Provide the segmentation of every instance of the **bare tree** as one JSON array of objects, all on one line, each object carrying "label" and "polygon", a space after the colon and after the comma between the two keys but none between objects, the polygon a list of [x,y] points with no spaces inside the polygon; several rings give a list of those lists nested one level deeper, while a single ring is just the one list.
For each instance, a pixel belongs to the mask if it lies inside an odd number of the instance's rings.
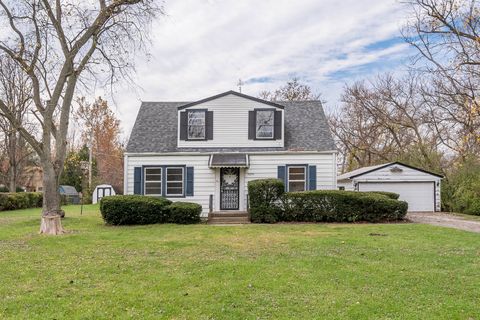
[{"label": "bare tree", "polygon": [[268,91],[264,90],[259,93],[259,96],[261,99],[273,101],[297,101],[316,100],[320,100],[322,94],[314,93],[310,86],[300,83],[298,78],[294,78],[288,81],[285,85],[274,91]]},{"label": "bare tree", "polygon": [[404,160],[427,168],[438,170],[440,169],[439,149],[440,141],[429,120],[429,112],[425,110],[419,78],[412,74],[398,80],[386,73],[369,82],[358,82],[346,87],[342,96],[343,103],[339,111],[330,117],[331,128],[340,145],[344,160],[343,171],[393,160]]},{"label": "bare tree", "polygon": [[424,87],[425,106],[430,110],[432,123],[442,138],[442,142],[461,157],[466,158],[470,155],[480,155],[480,101],[479,97],[480,83],[480,4],[474,0],[412,0],[407,2],[412,6],[413,17],[403,31],[405,39],[416,48],[418,53],[414,59],[415,63],[421,61],[422,65],[415,64],[415,68],[430,78],[429,84]]},{"label": "bare tree", "polygon": [[139,49],[144,49],[148,28],[152,18],[158,11],[153,0],[101,0],[88,2],[36,0],[0,0],[1,21],[11,28],[0,41],[0,50],[19,66],[28,77],[33,93],[34,114],[42,128],[38,135],[32,134],[19,122],[4,100],[0,98],[0,109],[2,116],[6,118],[38,154],[44,173],[43,183],[44,197],[40,233],[59,234],[63,232],[60,219],[61,213],[58,191],[58,184],[67,150],[67,136],[72,100],[79,85],[88,86],[89,82],[101,81],[112,83],[122,77],[127,77],[132,69],[133,54]]},{"label": "bare tree", "polygon": [[[27,115],[32,97],[32,89],[25,74],[22,71],[13,61],[4,55],[0,55],[0,98],[13,115],[17,123],[21,123],[30,133],[32,129],[27,119]],[[11,192],[15,192],[18,183],[27,159],[31,156],[32,150],[27,145],[25,140],[11,123],[4,118],[0,117],[0,129],[2,134],[4,145],[4,151],[6,156],[7,170],[6,174],[7,178],[8,187]]]}]

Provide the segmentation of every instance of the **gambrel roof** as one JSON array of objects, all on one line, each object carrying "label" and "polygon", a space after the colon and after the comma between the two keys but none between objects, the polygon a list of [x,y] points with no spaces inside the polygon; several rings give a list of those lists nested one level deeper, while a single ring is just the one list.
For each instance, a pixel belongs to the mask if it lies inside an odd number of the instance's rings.
[{"label": "gambrel roof", "polygon": [[[190,152],[200,151],[209,152],[242,152],[265,151],[285,151],[289,150],[300,151],[331,151],[336,150],[334,142],[320,101],[281,101],[271,102],[237,93],[228,92],[215,96],[216,97],[232,94],[285,109],[285,147],[219,148],[177,148],[178,109],[198,104],[194,102],[142,102],[126,150],[130,153]],[[203,102],[207,99],[202,99],[198,103]]]}]

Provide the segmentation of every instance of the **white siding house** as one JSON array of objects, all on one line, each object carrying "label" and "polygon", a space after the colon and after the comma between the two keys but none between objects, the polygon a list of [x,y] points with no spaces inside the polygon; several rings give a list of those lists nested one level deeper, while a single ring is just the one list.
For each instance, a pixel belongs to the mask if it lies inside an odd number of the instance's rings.
[{"label": "white siding house", "polygon": [[385,191],[398,193],[401,197],[398,199],[408,202],[409,206],[408,211],[426,212],[441,211],[441,182],[442,176],[422,169],[413,167],[399,162],[393,162],[379,165],[361,168],[338,176],[337,183],[338,187],[346,190],[365,191]]},{"label": "white siding house", "polygon": [[142,102],[125,154],[124,190],[126,194],[141,194],[151,196],[164,196],[174,201],[187,201],[199,203],[203,209],[202,216],[207,217],[211,211],[217,213],[236,211],[245,212],[248,208],[248,181],[265,178],[279,178],[285,181],[288,190],[336,189],[336,151],[320,101],[290,102],[269,102],[235,92],[229,92],[195,102]]}]

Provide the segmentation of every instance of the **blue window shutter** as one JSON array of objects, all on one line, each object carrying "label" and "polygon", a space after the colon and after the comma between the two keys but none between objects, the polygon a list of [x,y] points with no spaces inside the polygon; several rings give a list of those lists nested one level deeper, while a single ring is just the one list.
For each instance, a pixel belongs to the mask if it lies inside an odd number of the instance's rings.
[{"label": "blue window shutter", "polygon": [[194,167],[187,167],[186,170],[186,188],[185,192],[186,196],[193,196],[194,194]]},{"label": "blue window shutter", "polygon": [[142,189],[142,168],[140,167],[135,167],[134,170],[134,194],[142,194]]},{"label": "blue window shutter", "polygon": [[316,181],[316,166],[310,166],[308,167],[309,171],[308,173],[309,183],[309,190],[316,190],[317,186]]},{"label": "blue window shutter", "polygon": [[277,178],[283,181],[285,185],[285,190],[287,190],[286,171],[286,167],[284,166],[278,166],[277,169]]}]

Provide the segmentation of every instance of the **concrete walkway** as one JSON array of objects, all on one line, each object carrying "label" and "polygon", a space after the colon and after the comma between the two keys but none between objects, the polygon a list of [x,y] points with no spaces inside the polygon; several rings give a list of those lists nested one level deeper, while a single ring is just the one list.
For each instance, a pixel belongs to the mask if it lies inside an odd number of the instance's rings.
[{"label": "concrete walkway", "polygon": [[457,216],[447,213],[443,213],[437,212],[433,213],[411,212],[407,214],[407,219],[408,219],[416,223],[422,223],[434,225],[459,229],[467,231],[480,233],[480,221],[473,220],[469,220],[461,216]]}]

